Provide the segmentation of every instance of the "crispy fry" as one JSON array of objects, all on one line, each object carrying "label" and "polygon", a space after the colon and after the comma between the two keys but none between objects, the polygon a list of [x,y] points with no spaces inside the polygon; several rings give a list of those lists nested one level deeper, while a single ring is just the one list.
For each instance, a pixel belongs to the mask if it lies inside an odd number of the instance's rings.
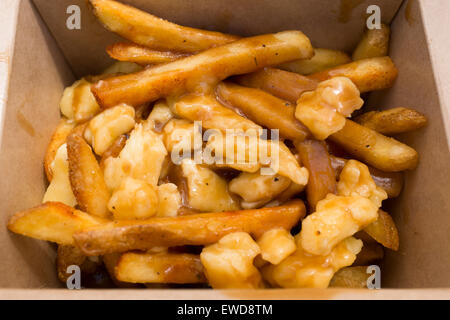
[{"label": "crispy fry", "polygon": [[353,262],[353,266],[362,266],[374,264],[378,262],[383,259],[384,255],[384,251],[382,246],[377,243],[364,243],[364,245],[362,249],[359,254],[358,254],[354,263]]},{"label": "crispy fry", "polygon": [[[382,171],[370,166],[368,166],[371,175],[376,185],[384,189],[388,195],[389,198],[394,198],[398,196],[402,190],[404,181],[402,172],[386,172]],[[336,178],[338,178],[342,169],[345,165],[348,160],[343,158],[337,157],[331,154],[331,164],[334,169],[336,173]]]},{"label": "crispy fry", "polygon": [[246,117],[259,124],[270,129],[279,129],[281,137],[287,138],[293,140],[303,140],[307,137],[309,133],[307,129],[304,125],[294,118],[295,106],[287,102],[273,96],[259,89],[249,88],[237,85],[230,82],[225,82],[218,85],[217,92],[222,101],[237,108],[243,112]]},{"label": "crispy fry", "polygon": [[72,236],[74,232],[83,230],[105,222],[106,220],[93,216],[58,202],[48,202],[39,206],[14,214],[8,222],[8,229],[13,232],[33,238],[54,242],[64,245],[75,245]]},{"label": "crispy fry", "polygon": [[264,68],[264,69],[256,72],[235,77],[234,80],[238,83],[244,86],[263,90],[275,96],[288,101],[295,104],[297,100],[304,92],[313,90],[318,86],[318,81],[309,78],[295,73],[273,68]]},{"label": "crispy fry", "polygon": [[115,275],[119,281],[134,283],[176,283],[180,284],[193,283],[205,283],[206,281],[203,268],[199,256],[191,254],[181,253],[139,253],[129,252],[121,255],[115,270]]},{"label": "crispy fry", "polygon": [[136,63],[142,65],[148,65],[164,63],[171,62],[187,56],[189,55],[184,53],[179,53],[168,51],[158,51],[150,49],[149,48],[131,43],[127,43],[119,42],[121,43],[116,43],[107,47],[106,51],[111,58],[121,61],[127,61]]},{"label": "crispy fry", "polygon": [[57,151],[61,145],[65,143],[67,137],[75,126],[75,123],[67,120],[66,118],[61,119],[52,136],[49,144],[47,148],[44,160],[44,167],[45,171],[48,181],[52,181],[53,173],[51,168],[51,164],[55,157]]},{"label": "crispy fry", "polygon": [[354,267],[347,267],[342,269],[335,273],[333,277],[330,282],[329,287],[334,287],[355,288],[367,288],[367,281],[370,275],[370,272],[368,275],[367,270],[368,266],[358,266]]},{"label": "crispy fry", "polygon": [[396,172],[416,168],[418,161],[418,153],[412,148],[392,138],[389,138],[370,129],[347,119],[344,127],[339,131],[330,136],[331,141],[336,142],[352,155],[380,170],[390,172]]},{"label": "crispy fry", "polygon": [[282,64],[278,67],[284,70],[301,74],[306,75],[322,71],[329,68],[352,62],[350,58],[347,54],[343,52],[338,50],[334,50],[319,48],[314,49],[315,54],[311,59],[299,60]]},{"label": "crispy fry", "polygon": [[183,52],[195,52],[204,50],[215,46],[219,46],[238,39],[240,37],[210,31],[206,31],[177,25],[130,6],[125,5],[115,1],[107,0],[90,0],[94,10],[94,13],[107,29],[118,34],[127,39],[138,44],[159,50],[171,50]]},{"label": "crispy fry", "polygon": [[389,57],[378,57],[376,58],[371,58],[360,60],[347,64],[328,69],[317,73],[311,74],[309,77],[314,80],[321,81],[327,80],[333,77],[343,76],[349,78],[358,88],[361,93],[371,91],[384,89],[392,87],[398,73],[397,69],[392,61]]},{"label": "crispy fry", "polygon": [[201,53],[162,65],[152,67],[137,73],[102,80],[92,85],[91,89],[100,105],[104,107],[111,107],[123,102],[134,106],[166,96],[173,94],[179,94],[196,89],[199,85],[204,86],[205,80],[211,85],[232,75],[253,72],[266,66],[275,65],[287,61],[309,57],[314,53],[309,40],[301,31],[288,31],[278,33],[246,38],[218,47],[209,49]]},{"label": "crispy fry", "polygon": [[120,288],[135,288],[140,287],[138,286],[140,285],[131,283],[123,282],[118,280],[115,274],[115,270],[121,257],[121,253],[114,253],[110,254],[104,255],[103,254],[102,259],[105,267],[111,279],[116,286]]},{"label": "crispy fry", "polygon": [[370,235],[374,239],[385,247],[395,251],[397,251],[399,247],[399,236],[397,228],[392,218],[389,214],[384,211],[380,209],[378,212],[378,219],[374,222],[365,228],[364,231]]},{"label": "crispy fry", "polygon": [[85,261],[87,257],[76,247],[72,246],[62,245],[58,245],[57,253],[56,264],[57,273],[59,280],[65,283],[70,275],[73,273],[67,273],[67,268],[72,265],[81,266]]},{"label": "crispy fry", "polygon": [[381,24],[381,29],[376,29],[366,30],[361,40],[354,51],[352,57],[353,61],[369,58],[387,56],[389,49],[390,29],[386,24]]},{"label": "crispy fry", "polygon": [[69,176],[72,188],[78,204],[82,210],[94,215],[105,218],[110,217],[107,205],[110,197],[110,194],[108,190],[103,177],[103,173],[93,153],[91,148],[81,136],[72,133],[67,139],[67,144],[69,167]]},{"label": "crispy fry", "polygon": [[358,123],[373,130],[385,135],[393,135],[411,131],[424,127],[427,123],[427,118],[419,112],[415,110],[407,108],[400,107],[381,111],[373,111],[362,114],[353,120]]},{"label": "crispy fry", "polygon": [[325,198],[328,193],[336,193],[336,175],[331,163],[330,157],[324,143],[314,140],[307,140],[300,143],[295,144],[300,156],[302,164],[307,168],[310,174],[308,183],[306,187],[307,198],[311,210],[314,212],[317,202]]},{"label": "crispy fry", "polygon": [[283,206],[253,210],[244,210],[231,212],[198,214],[174,217],[154,218],[141,221],[115,221],[98,228],[93,228],[86,232],[77,233],[74,237],[77,244],[86,255],[96,255],[114,252],[122,252],[137,249],[147,249],[157,246],[167,247],[185,245],[205,245],[214,243],[227,234],[240,231],[247,232],[257,237],[269,229],[280,227],[290,230],[305,214],[305,208],[302,200],[295,200]]}]

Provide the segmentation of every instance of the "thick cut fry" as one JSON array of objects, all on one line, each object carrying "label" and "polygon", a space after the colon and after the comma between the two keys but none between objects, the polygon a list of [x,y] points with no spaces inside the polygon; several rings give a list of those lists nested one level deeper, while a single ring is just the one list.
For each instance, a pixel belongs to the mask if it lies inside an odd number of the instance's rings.
[{"label": "thick cut fry", "polygon": [[387,137],[359,124],[347,119],[344,127],[339,131],[330,136],[330,139],[338,144],[355,157],[380,170],[390,172],[396,172],[416,168],[418,161],[418,153],[412,148],[392,138]]},{"label": "thick cut fry", "polygon": [[53,177],[53,173],[51,167],[52,162],[55,158],[56,153],[60,146],[66,142],[67,137],[75,126],[75,122],[71,121],[66,120],[68,119],[62,118],[59,123],[51,138],[50,142],[47,148],[44,160],[44,167],[45,171],[48,181],[51,181]]},{"label": "thick cut fry", "polygon": [[115,271],[117,265],[122,255],[123,254],[117,253],[113,253],[111,254],[103,255],[102,258],[103,262],[108,273],[111,279],[116,286],[120,288],[135,288],[139,287],[139,284],[129,283],[120,281],[116,278]]},{"label": "thick cut fry", "polygon": [[368,266],[357,266],[355,267],[347,267],[342,269],[335,273],[333,277],[330,282],[329,287],[357,288],[367,288],[367,281],[371,274],[367,272]]},{"label": "thick cut fry", "polygon": [[307,75],[312,73],[319,72],[323,70],[351,62],[350,57],[345,53],[341,51],[337,50],[324,49],[320,48],[315,48],[314,50],[315,54],[311,59],[299,60],[282,64],[278,68],[292,72],[298,73],[303,75]]},{"label": "thick cut fry", "polygon": [[174,52],[168,51],[158,51],[150,49],[146,47],[130,43],[124,43],[116,43],[107,47],[106,51],[111,58],[121,61],[127,61],[137,63],[141,65],[148,65],[164,63],[171,62],[187,56],[188,54]]},{"label": "thick cut fry", "polygon": [[206,281],[203,268],[199,256],[191,254],[179,253],[138,253],[131,252],[122,254],[115,269],[115,276],[120,281],[134,283],[175,283],[179,284],[196,283],[205,283]]},{"label": "thick cut fry", "polygon": [[427,123],[427,118],[419,112],[415,110],[407,108],[400,107],[381,111],[373,111],[365,113],[355,118],[355,122],[385,135],[393,135],[411,131],[424,127]]},{"label": "thick cut fry", "polygon": [[324,143],[314,140],[307,140],[300,143],[295,144],[296,148],[299,153],[302,164],[307,168],[310,174],[308,183],[306,187],[307,198],[311,210],[314,212],[317,202],[325,198],[328,193],[336,193],[336,175],[331,163],[330,157]]},{"label": "thick cut fry", "polygon": [[369,58],[387,56],[389,49],[390,29],[386,24],[381,24],[381,29],[376,29],[366,30],[361,40],[354,51],[352,57],[353,61]]},{"label": "thick cut fry", "polygon": [[[389,198],[394,198],[398,196],[402,190],[404,181],[402,172],[384,172],[375,168],[368,166],[370,174],[376,185],[384,189],[388,195]],[[338,157],[331,155],[331,164],[334,169],[336,173],[336,178],[338,178],[343,168],[348,160],[343,158]]]},{"label": "thick cut fry", "polygon": [[354,260],[353,266],[361,266],[370,265],[378,263],[383,259],[384,255],[384,251],[382,246],[377,243],[364,243],[364,245],[362,249],[357,256],[355,262]]},{"label": "thick cut fry", "polygon": [[303,140],[307,137],[309,133],[306,127],[300,122],[294,118],[295,106],[286,101],[284,101],[258,89],[244,87],[229,82],[225,82],[218,85],[217,92],[221,100],[228,104],[237,108],[243,112],[249,119],[261,125],[270,129],[278,129],[281,137],[293,140]]},{"label": "thick cut fry", "polygon": [[389,214],[384,211],[380,209],[378,212],[378,219],[374,222],[365,228],[364,231],[370,235],[374,239],[385,247],[393,250],[397,251],[399,247],[399,236],[397,228],[392,218]]},{"label": "thick cut fry", "polygon": [[98,228],[94,228],[86,232],[77,233],[74,237],[77,244],[86,255],[96,255],[114,252],[122,252],[137,249],[147,249],[157,246],[162,246],[166,247],[186,245],[205,245],[214,243],[227,234],[241,231],[249,233],[256,237],[261,235],[268,230],[279,227],[289,230],[305,215],[305,208],[302,201],[298,200],[279,207],[267,208],[252,210],[245,210],[230,212],[197,214],[184,216],[153,218],[141,221],[115,221]]},{"label": "thick cut fry", "polygon": [[314,90],[318,85],[318,81],[309,78],[295,73],[274,68],[264,68],[264,69],[256,72],[236,77],[234,79],[240,84],[247,87],[256,88],[263,90],[275,96],[295,104],[296,102],[303,92]]},{"label": "thick cut fry", "polygon": [[323,81],[335,77],[341,76],[349,78],[358,88],[361,93],[371,91],[384,89],[392,87],[398,73],[397,69],[392,61],[389,57],[379,57],[375,58],[364,59],[332,68],[316,73],[310,75],[309,77],[314,80]]},{"label": "thick cut fry", "polygon": [[309,39],[299,31],[287,31],[278,33],[259,36],[242,39],[226,45],[210,49],[196,55],[158,66],[153,67],[137,73],[102,80],[92,85],[91,89],[100,105],[104,107],[111,107],[123,102],[134,106],[166,96],[178,94],[197,89],[200,85],[204,87],[206,81],[210,84],[214,84],[232,75],[241,74],[252,72],[267,66],[274,65],[287,61],[311,57],[313,52]]},{"label": "thick cut fry", "polygon": [[73,275],[73,270],[67,268],[74,265],[79,267],[81,272],[82,280],[82,284],[86,280],[87,276],[92,275],[99,270],[101,265],[101,261],[96,257],[86,257],[77,247],[73,246],[59,245],[57,251],[56,265],[57,273],[59,280],[65,284],[68,278]]},{"label": "thick cut fry", "polygon": [[74,232],[83,230],[105,222],[106,220],[92,216],[88,214],[58,202],[48,202],[36,207],[14,214],[8,222],[8,229],[13,232],[33,238],[54,242],[64,245],[75,245],[72,236]]},{"label": "thick cut fry", "polygon": [[67,139],[67,144],[69,167],[69,176],[73,192],[76,198],[80,209],[96,216],[107,218],[110,214],[107,206],[110,195],[104,180],[103,173],[93,153],[91,148],[82,137],[76,134],[71,134]]},{"label": "thick cut fry", "polygon": [[171,50],[185,52],[195,52],[207,49],[215,46],[219,46],[238,39],[237,36],[230,35],[180,26],[154,16],[138,9],[110,0],[90,0],[94,10],[94,13],[107,29],[135,43],[152,48],[162,50]]}]

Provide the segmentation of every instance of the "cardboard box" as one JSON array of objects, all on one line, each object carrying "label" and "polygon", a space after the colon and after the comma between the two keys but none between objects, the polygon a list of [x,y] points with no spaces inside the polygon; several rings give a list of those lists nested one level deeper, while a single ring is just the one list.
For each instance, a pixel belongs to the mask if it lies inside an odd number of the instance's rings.
[{"label": "cardboard box", "polygon": [[[294,299],[298,298],[321,299],[358,298],[364,299],[397,298],[450,298],[450,183],[450,157],[449,153],[450,135],[450,61],[448,50],[450,42],[445,25],[450,13],[450,2],[443,0],[432,1],[416,0],[372,0],[350,1],[323,0],[319,1],[299,0],[262,1],[258,0],[203,1],[197,0],[131,0],[123,1],[180,24],[243,35],[250,35],[290,29],[301,29],[310,37],[314,46],[333,48],[351,51],[361,36],[365,23],[367,6],[373,4],[380,6],[383,22],[392,23],[392,37],[390,54],[400,71],[399,77],[393,89],[371,94],[368,104],[382,108],[405,106],[412,107],[426,114],[430,120],[427,128],[399,137],[420,152],[420,163],[416,171],[406,173],[406,185],[400,197],[389,203],[389,210],[399,227],[401,244],[399,252],[388,252],[381,270],[383,290],[246,290],[217,291],[203,290],[92,290],[72,291],[61,289],[54,267],[55,248],[52,244],[23,237],[7,231],[6,224],[12,213],[39,204],[46,186],[42,164],[45,148],[59,118],[58,103],[64,87],[82,75],[97,73],[112,62],[105,54],[104,48],[118,37],[104,30],[87,8],[85,0],[3,0],[0,5],[0,207],[2,230],[0,234],[0,298],[62,298],[73,299],[96,298],[125,299],[132,298],[155,299],[200,299],[204,298],[265,299]],[[66,7],[74,4],[81,8],[81,30],[67,30],[66,25]]]}]

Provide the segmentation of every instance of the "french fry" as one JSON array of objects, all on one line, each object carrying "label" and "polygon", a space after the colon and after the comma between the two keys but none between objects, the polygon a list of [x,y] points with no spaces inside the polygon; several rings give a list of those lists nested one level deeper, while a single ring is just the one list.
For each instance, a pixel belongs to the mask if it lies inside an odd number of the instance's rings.
[{"label": "french fry", "polygon": [[380,57],[364,59],[347,64],[328,69],[323,71],[312,74],[309,77],[314,80],[321,81],[327,80],[333,77],[337,77],[341,76],[349,78],[358,88],[361,93],[370,91],[386,89],[392,87],[398,73],[398,71],[391,59],[392,58],[387,57]]},{"label": "french fry", "polygon": [[361,266],[370,265],[378,262],[383,259],[384,255],[384,251],[382,246],[377,243],[364,243],[364,245],[362,249],[357,256],[355,261],[352,266]]},{"label": "french fry", "polygon": [[234,80],[238,83],[243,86],[260,89],[265,91],[277,97],[288,101],[294,104],[303,92],[314,90],[317,86],[318,82],[309,78],[296,73],[274,68],[265,68],[261,70],[253,73],[235,77]]},{"label": "french fry", "polygon": [[171,62],[187,56],[188,54],[169,51],[158,51],[150,49],[146,47],[130,43],[119,42],[111,45],[107,47],[106,51],[111,58],[121,61],[125,61],[132,62],[142,65],[150,65]]},{"label": "french fry", "polygon": [[368,266],[356,266],[354,267],[349,267],[343,268],[334,274],[334,275],[330,282],[329,287],[357,288],[367,288],[367,281],[370,275],[370,272],[368,275],[367,270]]},{"label": "french fry", "polygon": [[177,25],[140,10],[115,1],[107,0],[90,0],[94,13],[102,24],[109,30],[135,43],[158,50],[170,50],[182,52],[198,52],[213,47],[222,45],[238,39],[239,37],[216,32],[201,30]]},{"label": "french fry", "polygon": [[[404,181],[402,172],[386,172],[382,171],[370,166],[368,166],[371,175],[373,179],[377,186],[383,188],[387,193],[389,198],[394,198],[398,196],[402,190]],[[338,180],[342,168],[346,165],[347,159],[342,158],[331,155],[331,163],[336,173],[336,177]]]},{"label": "french fry", "polygon": [[58,202],[48,202],[39,206],[14,214],[8,222],[8,229],[15,233],[34,238],[58,243],[64,245],[75,245],[72,236],[74,232],[83,230],[106,222],[106,220],[93,216]]},{"label": "french fry", "polygon": [[198,255],[182,253],[139,253],[129,252],[121,255],[115,270],[116,277],[119,281],[133,283],[174,283],[178,284],[197,283],[205,283],[206,281],[202,264]]},{"label": "french fry", "polygon": [[186,245],[205,245],[214,243],[227,234],[240,231],[250,233],[256,238],[269,229],[280,227],[289,230],[305,215],[305,208],[302,200],[296,200],[279,207],[266,208],[254,210],[246,210],[218,213],[210,213],[171,217],[161,217],[138,221],[115,221],[91,230],[77,233],[74,237],[77,244],[86,255],[100,255],[113,252],[122,252],[137,249],[145,250],[157,246],[168,247]]},{"label": "french fry", "polygon": [[418,153],[412,148],[392,138],[387,137],[368,128],[360,125],[346,118],[345,126],[339,131],[333,134],[329,137],[331,141],[338,143],[342,147],[350,154],[372,166],[380,170],[388,172],[396,172],[416,168],[418,161]]},{"label": "french fry", "polygon": [[103,177],[103,173],[93,153],[91,148],[81,136],[76,134],[71,134],[67,139],[67,144],[69,167],[69,176],[73,192],[77,200],[78,205],[82,210],[99,217],[106,218],[111,217],[107,205],[110,198],[110,194],[108,190]]},{"label": "french fry", "polygon": [[374,239],[385,247],[395,251],[397,251],[399,247],[399,236],[397,228],[392,218],[389,214],[384,211],[380,209],[378,212],[378,219],[374,222],[365,228],[364,231],[368,234]]},{"label": "french fry", "polygon": [[51,181],[53,176],[51,165],[55,157],[57,151],[61,145],[65,143],[67,137],[75,126],[75,123],[67,120],[68,119],[63,118],[59,123],[51,138],[51,139],[46,151],[44,161],[44,167],[45,171],[48,181]]},{"label": "french fry", "polygon": [[309,39],[299,31],[288,31],[278,33],[246,38],[218,47],[209,49],[198,54],[169,63],[152,67],[136,73],[101,80],[90,87],[101,107],[111,107],[123,102],[134,106],[166,96],[174,94],[181,94],[187,91],[195,90],[199,85],[203,85],[207,78],[208,83],[213,84],[233,75],[252,72],[267,66],[279,64],[286,61],[311,57],[313,52]]},{"label": "french fry", "polygon": [[305,75],[311,74],[317,72],[323,71],[323,70],[351,62],[351,58],[345,53],[341,51],[337,50],[326,49],[320,48],[314,48],[315,55],[310,59],[298,60],[291,62],[285,63],[279,66],[280,69]]},{"label": "french fry", "polygon": [[388,55],[390,34],[390,29],[386,24],[381,24],[381,29],[376,29],[366,30],[361,40],[354,51],[352,57],[353,61],[369,58],[386,56]]},{"label": "french fry", "polygon": [[87,257],[76,247],[72,246],[62,245],[58,245],[56,262],[57,274],[60,281],[65,283],[67,281],[68,277],[72,275],[72,273],[67,273],[67,268],[72,265],[81,266],[85,262]]},{"label": "french fry", "polygon": [[324,143],[316,140],[307,140],[295,143],[296,148],[299,153],[302,164],[309,170],[309,180],[306,187],[307,199],[310,206],[311,212],[314,212],[317,202],[325,198],[328,193],[336,193],[336,175],[331,163],[330,157]]},{"label": "french fry", "polygon": [[112,281],[117,287],[122,288],[135,288],[140,287],[136,284],[135,284],[119,281],[116,276],[115,273],[116,268],[121,257],[121,253],[110,253],[112,254],[107,254],[102,256],[102,260],[107,271]]},{"label": "french fry", "polygon": [[307,128],[294,117],[295,110],[295,106],[287,102],[273,96],[259,89],[249,88],[237,85],[230,82],[223,82],[218,85],[217,90],[220,99],[226,103],[235,107],[241,111],[251,120],[261,125],[270,129],[279,129],[281,137],[293,140],[304,140],[309,134]]},{"label": "french fry", "polygon": [[362,114],[354,119],[357,123],[388,136],[416,130],[427,125],[427,118],[419,112],[415,110],[407,108],[400,107],[381,111],[373,111]]}]

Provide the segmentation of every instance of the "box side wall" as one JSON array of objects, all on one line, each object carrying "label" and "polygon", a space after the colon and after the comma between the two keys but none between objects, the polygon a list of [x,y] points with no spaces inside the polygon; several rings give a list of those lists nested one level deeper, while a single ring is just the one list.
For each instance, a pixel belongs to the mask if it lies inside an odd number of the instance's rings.
[{"label": "box side wall", "polygon": [[448,273],[450,262],[450,196],[449,198],[450,160],[448,144],[444,123],[447,112],[440,102],[427,42],[424,24],[433,22],[422,19],[420,7],[421,2],[411,0],[402,6],[392,25],[392,34],[390,54],[399,70],[399,76],[394,87],[383,92],[373,93],[368,104],[376,108],[411,107],[425,114],[429,120],[428,126],[418,131],[398,136],[399,140],[404,142],[416,149],[421,157],[418,169],[405,174],[405,187],[400,197],[389,202],[388,208],[398,226],[400,235],[400,249],[397,253],[387,250],[382,270],[384,286],[401,288],[450,287],[450,277]]},{"label": "box side wall", "polygon": [[13,234],[6,229],[8,219],[15,212],[40,204],[46,184],[42,166],[45,150],[52,132],[60,118],[58,104],[63,88],[74,79],[56,44],[29,0],[21,0],[19,9],[16,38],[9,87],[8,100],[6,105],[4,126],[2,134],[2,144],[0,152],[0,207],[2,227],[0,234],[0,255],[2,259],[0,266],[0,287],[59,287],[54,266],[55,253],[54,246],[44,242],[34,240]]},{"label": "box side wall", "polygon": [[[382,21],[389,23],[403,0],[365,0],[349,1],[323,0],[319,1],[303,0],[244,0],[211,1],[204,0],[119,0],[124,3],[130,4],[164,19],[184,25],[246,36],[295,29],[301,30],[312,39],[313,45],[350,51],[359,40],[365,26],[366,10],[369,5],[378,5],[381,10]],[[108,45],[121,38],[105,30],[93,15],[85,0],[60,0],[56,1],[40,0],[33,0],[77,76],[82,76],[87,74],[98,73],[113,61],[107,57],[104,49]],[[81,10],[81,30],[69,30],[66,26],[66,21],[69,16],[66,12],[68,5],[78,5]],[[320,24],[320,28],[315,27]]]}]

